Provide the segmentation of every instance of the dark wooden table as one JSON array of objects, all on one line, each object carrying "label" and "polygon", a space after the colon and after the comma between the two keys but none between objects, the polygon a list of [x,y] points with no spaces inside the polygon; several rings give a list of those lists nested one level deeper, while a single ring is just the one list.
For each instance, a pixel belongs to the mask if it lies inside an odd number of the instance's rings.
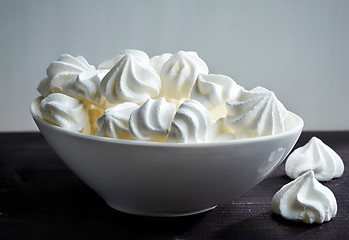
[{"label": "dark wooden table", "polygon": [[[0,133],[0,239],[140,239],[318,239],[349,239],[349,177],[346,170],[342,177],[323,184],[330,188],[336,196],[338,205],[338,215],[328,223],[309,225],[286,220],[279,216],[272,213],[270,202],[273,196],[282,186],[291,180],[285,176],[284,164],[280,165],[270,176],[252,190],[233,200],[220,205],[215,209],[205,213],[193,216],[173,218],[156,218],[135,216],[121,213],[107,206],[102,199],[90,189],[69,170],[53,151],[39,133]],[[295,147],[303,146],[314,134],[333,148],[342,158],[346,166],[349,166],[349,132],[304,132]]]}]

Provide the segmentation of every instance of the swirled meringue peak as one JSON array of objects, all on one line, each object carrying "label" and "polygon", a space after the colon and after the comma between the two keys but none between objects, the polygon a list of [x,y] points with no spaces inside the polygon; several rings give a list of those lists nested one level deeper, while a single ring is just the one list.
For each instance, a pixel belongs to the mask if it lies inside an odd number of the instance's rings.
[{"label": "swirled meringue peak", "polygon": [[275,213],[280,215],[289,220],[300,221],[311,224],[312,223],[321,223],[328,221],[336,215],[337,211],[337,204],[336,199],[331,190],[317,181],[312,170],[310,170],[284,186],[275,194],[272,200],[272,208]]},{"label": "swirled meringue peak", "polygon": [[306,172],[313,169],[316,179],[320,181],[328,181],[334,178],[337,178],[343,175],[344,169],[344,165],[342,160],[340,156],[332,149],[324,143],[317,137],[313,137],[306,145],[297,149],[290,154],[286,162],[285,167],[286,173],[290,178],[294,179]]},{"label": "swirled meringue peak", "polygon": [[208,139],[208,132],[210,125],[211,120],[210,115],[207,109],[199,102],[195,100],[191,99],[181,104],[176,113],[172,122],[167,142],[178,143],[206,142]]},{"label": "swirled meringue peak", "polygon": [[230,99],[235,99],[241,91],[241,87],[231,78],[227,76],[223,75],[215,74],[199,74],[190,94],[190,99],[194,99],[200,102],[209,110],[212,120],[216,120],[221,117],[225,116],[227,111],[226,110],[225,102]]},{"label": "swirled meringue peak", "polygon": [[150,98],[139,108],[132,113],[129,120],[129,125],[130,133],[133,139],[138,140],[149,141],[165,142],[167,137],[172,120],[176,111],[176,107],[174,103],[165,101],[165,98],[162,97],[155,100]]},{"label": "swirled meringue peak", "polygon": [[233,129],[237,138],[255,137],[260,136],[271,135],[283,132],[285,131],[284,121],[288,113],[286,109],[279,100],[278,100],[273,92],[261,87],[258,87],[250,91],[242,90],[236,99],[228,100],[226,104],[227,109],[226,124]]},{"label": "swirled meringue peak", "polygon": [[131,139],[129,132],[129,119],[132,112],[139,108],[137,104],[130,102],[125,102],[118,105],[109,108],[105,110],[103,116],[97,120],[98,130],[96,135],[99,136],[122,139]]},{"label": "swirled meringue peak", "polygon": [[163,54],[154,56],[151,58],[150,59],[150,64],[158,73],[160,75],[162,67],[167,60],[173,55],[170,53],[165,53]]},{"label": "swirled meringue peak", "polygon": [[45,97],[51,93],[56,92],[60,93],[64,92],[63,89],[68,82],[74,78],[80,73],[86,71],[95,70],[95,67],[89,64],[85,58],[81,56],[74,57],[68,54],[62,54],[58,60],[51,63],[47,69],[46,74],[47,72],[47,77],[41,81],[37,89],[42,96]]},{"label": "swirled meringue peak", "polygon": [[47,121],[61,127],[75,132],[81,132],[88,123],[88,113],[82,101],[60,93],[52,93],[42,100],[40,104],[40,110],[42,118]]},{"label": "swirled meringue peak", "polygon": [[125,55],[107,74],[103,79],[100,86],[102,92],[108,101],[113,104],[116,104],[124,102],[133,102],[141,104],[150,98],[154,98],[158,96],[160,91],[161,83],[160,77],[149,63],[146,63],[131,55]]},{"label": "swirled meringue peak", "polygon": [[142,61],[148,63],[149,61],[149,56],[144,52],[139,50],[133,49],[126,49],[122,51],[120,51],[122,52],[118,55],[110,59],[105,61],[98,65],[98,69],[102,69],[109,70],[115,66],[125,55],[131,55],[137,58],[138,58],[139,61]]},{"label": "swirled meringue peak", "polygon": [[208,68],[205,62],[200,58],[196,52],[188,51],[190,52],[180,51],[178,53],[174,54],[166,61],[161,70],[160,76],[162,81],[161,96],[165,97],[179,100],[183,98],[189,98],[190,93],[196,79],[199,73],[208,74]]},{"label": "swirled meringue peak", "polygon": [[100,70],[90,69],[92,70],[85,71],[80,73],[67,84],[65,88],[65,92],[66,94],[79,99],[84,99],[100,107],[105,108],[107,104],[106,99],[102,95],[100,91],[100,83],[103,78],[108,72],[105,70]]}]

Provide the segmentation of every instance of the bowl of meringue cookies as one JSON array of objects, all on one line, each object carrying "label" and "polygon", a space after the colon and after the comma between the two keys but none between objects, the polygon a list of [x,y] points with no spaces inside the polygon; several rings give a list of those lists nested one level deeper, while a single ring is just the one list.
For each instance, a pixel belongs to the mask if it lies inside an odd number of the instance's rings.
[{"label": "bowl of meringue cookies", "polygon": [[42,134],[66,165],[113,208],[126,213],[150,216],[181,216],[194,214],[206,211],[251,189],[269,175],[285,158],[298,140],[303,128],[303,119],[286,109],[272,91],[259,86],[250,90],[245,89],[228,76],[209,73],[208,67],[195,51],[180,51],[174,54],[167,53],[150,58],[145,52],[138,50],[125,50],[118,55],[94,67],[82,56],[74,57],[68,54],[62,55],[47,67],[47,76],[39,83],[38,90],[40,95],[31,105],[31,113]]}]

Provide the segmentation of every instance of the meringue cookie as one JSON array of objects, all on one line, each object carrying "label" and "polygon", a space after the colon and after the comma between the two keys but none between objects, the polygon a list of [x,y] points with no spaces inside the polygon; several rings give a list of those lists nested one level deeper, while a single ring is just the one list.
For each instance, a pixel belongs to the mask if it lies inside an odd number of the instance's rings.
[{"label": "meringue cookie", "polygon": [[278,100],[273,92],[261,87],[258,87],[250,91],[242,90],[237,98],[227,101],[226,104],[227,109],[226,124],[233,129],[237,138],[253,137],[269,135],[275,134],[283,132],[285,128],[284,121],[288,113],[286,109],[279,100]]},{"label": "meringue cookie", "polygon": [[149,56],[144,52],[139,50],[133,49],[125,49],[118,55],[114,57],[99,64],[98,69],[102,69],[109,70],[115,66],[125,55],[131,55],[137,58],[138,58],[138,60],[146,62],[149,62]]},{"label": "meringue cookie", "polygon": [[210,125],[211,119],[208,111],[200,102],[191,99],[186,101],[182,103],[177,111],[171,124],[170,132],[166,142],[177,143],[205,142],[206,142],[208,137],[208,132]]},{"label": "meringue cookie", "polygon": [[77,132],[82,131],[88,122],[88,113],[82,101],[76,99],[66,95],[59,93],[52,93],[41,101],[40,106],[40,110],[42,118],[47,121],[54,124],[66,129]]},{"label": "meringue cookie", "polygon": [[58,60],[51,63],[47,69],[47,78],[43,79],[40,83],[37,89],[42,96],[45,97],[51,93],[56,92],[62,93],[65,86],[69,81],[76,77],[79,73],[91,70],[95,70],[95,67],[89,64],[85,58],[81,56],[74,57],[68,54],[62,54]]},{"label": "meringue cookie", "polygon": [[169,131],[170,125],[176,111],[176,107],[174,103],[168,102],[164,98],[160,98],[155,100],[149,99],[139,108],[132,113],[130,117],[129,124],[130,133],[133,139],[146,141],[148,140],[161,142],[165,141]]},{"label": "meringue cookie", "polygon": [[208,133],[208,138],[210,142],[214,142],[231,140],[236,138],[232,129],[226,125],[225,120],[225,118],[221,118],[219,119],[211,125],[211,126]]},{"label": "meringue cookie", "polygon": [[227,111],[226,110],[225,102],[230,99],[234,99],[240,94],[241,88],[233,79],[229,77],[224,75],[214,74],[199,74],[190,94],[190,99],[194,99],[200,102],[209,110],[212,120],[216,120],[221,117],[225,116]]},{"label": "meringue cookie", "polygon": [[159,94],[161,83],[160,78],[154,69],[147,63],[141,61],[137,58],[131,55],[125,55],[108,73],[103,79],[100,86],[102,92],[109,102],[115,104],[123,102],[133,102],[141,104],[150,98],[156,98]]},{"label": "meringue cookie", "polygon": [[337,204],[335,196],[330,189],[318,182],[314,176],[314,172],[310,170],[284,186],[275,194],[272,200],[272,208],[275,213],[280,215],[289,220],[300,221],[307,223],[323,223],[324,221],[328,221],[336,215],[337,211]]},{"label": "meringue cookie", "polygon": [[200,58],[196,52],[190,52],[180,51],[177,53],[172,55],[168,61],[162,67],[160,75],[162,83],[161,96],[168,98],[171,98],[179,100],[183,98],[189,98],[190,92],[199,73],[208,74],[208,68],[205,62]]},{"label": "meringue cookie", "polygon": [[131,139],[129,131],[129,119],[132,112],[139,108],[137,104],[130,102],[125,102],[118,105],[109,108],[105,110],[103,116],[97,120],[98,130],[96,134],[97,136],[101,136],[113,138],[124,139]]},{"label": "meringue cookie", "polygon": [[314,137],[305,145],[297,149],[290,154],[286,162],[285,167],[286,173],[290,178],[294,179],[296,178],[305,172],[312,170],[314,171],[316,179],[320,181],[328,181],[334,178],[337,178],[343,175],[344,169],[344,165],[342,160],[338,154],[332,149],[324,143],[319,139]]},{"label": "meringue cookie", "polygon": [[68,95],[80,99],[84,99],[103,108],[107,106],[107,102],[105,98],[100,91],[100,83],[103,78],[107,73],[109,71],[103,70],[97,70],[94,69],[86,71],[80,73],[67,84],[64,91]]},{"label": "meringue cookie", "polygon": [[160,75],[162,67],[167,60],[173,55],[170,53],[164,53],[164,54],[153,56],[155,57],[150,58],[150,64],[158,73]]}]

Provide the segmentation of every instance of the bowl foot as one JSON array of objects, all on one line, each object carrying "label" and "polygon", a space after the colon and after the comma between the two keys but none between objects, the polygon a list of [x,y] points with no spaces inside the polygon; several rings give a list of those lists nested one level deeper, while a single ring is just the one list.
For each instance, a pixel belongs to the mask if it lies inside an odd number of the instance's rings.
[{"label": "bowl foot", "polygon": [[129,209],[125,209],[119,206],[117,206],[117,207],[112,204],[107,202],[107,205],[116,210],[125,213],[135,215],[145,216],[154,217],[179,217],[193,215],[198,214],[209,211],[217,207],[217,205],[207,208],[194,211],[185,212],[177,213],[167,212],[169,213],[163,212],[153,212],[141,211]]}]

